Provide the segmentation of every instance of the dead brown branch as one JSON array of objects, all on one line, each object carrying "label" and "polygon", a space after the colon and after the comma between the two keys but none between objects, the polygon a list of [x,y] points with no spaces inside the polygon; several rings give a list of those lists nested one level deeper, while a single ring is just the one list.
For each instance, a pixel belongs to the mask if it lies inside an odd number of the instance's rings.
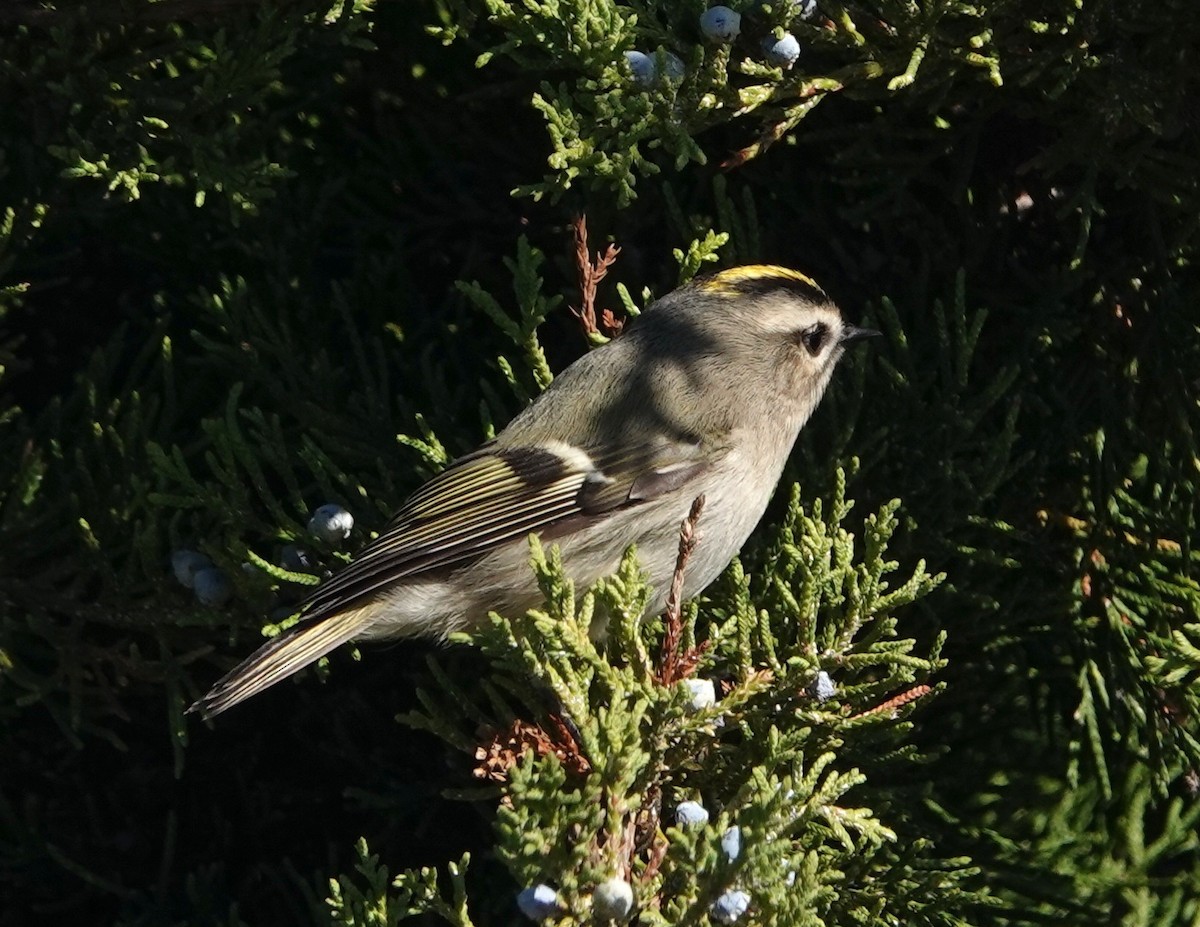
[{"label": "dead brown branch", "polygon": [[581,302],[578,308],[572,307],[571,311],[578,318],[586,336],[591,340],[596,334],[610,339],[619,335],[625,322],[606,309],[598,317],[595,303],[598,286],[607,275],[609,268],[614,264],[621,249],[610,242],[603,253],[597,252],[594,261],[589,250],[586,217],[582,215],[573,220],[572,225],[574,233],[575,259],[578,274]]},{"label": "dead brown branch", "polygon": [[929,685],[921,684],[900,694],[877,706],[852,716],[849,720],[854,720],[876,715],[893,712],[907,704],[933,691]]},{"label": "dead brown branch", "polygon": [[535,724],[517,718],[504,731],[488,730],[484,732],[489,742],[478,747],[475,754],[477,764],[473,773],[476,778],[501,783],[507,781],[509,771],[530,748],[539,756],[554,754],[570,774],[580,776],[590,772],[591,764],[581,751],[569,725],[558,715],[551,715],[548,720],[549,732]]},{"label": "dead brown branch", "polygon": [[708,646],[708,642],[686,649],[682,648],[683,619],[682,614],[682,590],[687,565],[699,539],[698,524],[705,502],[705,496],[701,493],[693,502],[688,515],[681,524],[679,548],[676,564],[666,605],[664,634],[657,680],[666,687],[691,676]]}]

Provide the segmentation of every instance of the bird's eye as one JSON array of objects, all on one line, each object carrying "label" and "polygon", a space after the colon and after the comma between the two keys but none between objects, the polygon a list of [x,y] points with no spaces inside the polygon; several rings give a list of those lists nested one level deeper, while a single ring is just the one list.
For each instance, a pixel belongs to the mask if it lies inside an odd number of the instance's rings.
[{"label": "bird's eye", "polygon": [[796,333],[796,339],[807,351],[812,356],[818,356],[828,337],[828,327],[822,323],[817,323]]}]

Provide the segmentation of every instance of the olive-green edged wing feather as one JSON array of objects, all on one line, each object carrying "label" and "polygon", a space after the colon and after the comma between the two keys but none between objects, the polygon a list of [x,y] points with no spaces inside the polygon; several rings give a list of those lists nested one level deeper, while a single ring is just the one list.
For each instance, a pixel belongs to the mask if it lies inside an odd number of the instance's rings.
[{"label": "olive-green edged wing feather", "polygon": [[407,579],[466,566],[506,543],[569,524],[573,529],[622,507],[639,504],[686,485],[706,469],[698,444],[663,443],[598,458],[565,443],[539,447],[497,447],[492,443],[455,463],[412,495],[379,536],[360,551],[348,565],[316,589],[302,607],[301,621],[293,630],[269,642],[231,672],[189,710],[210,717],[282,679],[362,633],[377,613],[371,604],[382,592]]},{"label": "olive-green edged wing feather", "polygon": [[622,506],[644,502],[685,483],[704,468],[696,445],[664,445],[598,461],[581,449],[560,445],[547,448],[486,448],[456,462],[414,494],[375,540],[365,547],[350,564],[316,590],[304,607],[305,618],[318,618],[363,600],[399,581],[423,573],[463,566],[505,543],[524,538],[566,520],[593,519]]}]

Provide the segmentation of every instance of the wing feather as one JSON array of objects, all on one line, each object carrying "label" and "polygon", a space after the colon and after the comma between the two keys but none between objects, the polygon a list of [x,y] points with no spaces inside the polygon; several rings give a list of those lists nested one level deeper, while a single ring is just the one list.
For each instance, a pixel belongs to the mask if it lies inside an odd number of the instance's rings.
[{"label": "wing feather", "polygon": [[504,448],[486,445],[480,451],[459,460],[412,495],[379,536],[367,546],[347,566],[316,589],[304,606],[304,619],[318,619],[351,607],[402,579],[429,571],[464,565],[498,547],[567,519],[596,518],[620,506],[639,504],[655,496],[647,488],[674,489],[704,470],[696,445],[664,445],[636,453],[597,459],[578,449]]}]

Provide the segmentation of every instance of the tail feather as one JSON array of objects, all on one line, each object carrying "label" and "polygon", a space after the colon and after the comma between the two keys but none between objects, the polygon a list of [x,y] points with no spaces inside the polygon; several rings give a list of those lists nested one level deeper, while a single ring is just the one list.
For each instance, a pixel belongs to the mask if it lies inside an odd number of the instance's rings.
[{"label": "tail feather", "polygon": [[271,686],[315,661],[361,633],[370,621],[375,610],[368,607],[348,610],[312,624],[299,627],[268,642],[217,682],[207,694],[188,708],[187,712],[200,714],[204,718],[211,718]]}]

